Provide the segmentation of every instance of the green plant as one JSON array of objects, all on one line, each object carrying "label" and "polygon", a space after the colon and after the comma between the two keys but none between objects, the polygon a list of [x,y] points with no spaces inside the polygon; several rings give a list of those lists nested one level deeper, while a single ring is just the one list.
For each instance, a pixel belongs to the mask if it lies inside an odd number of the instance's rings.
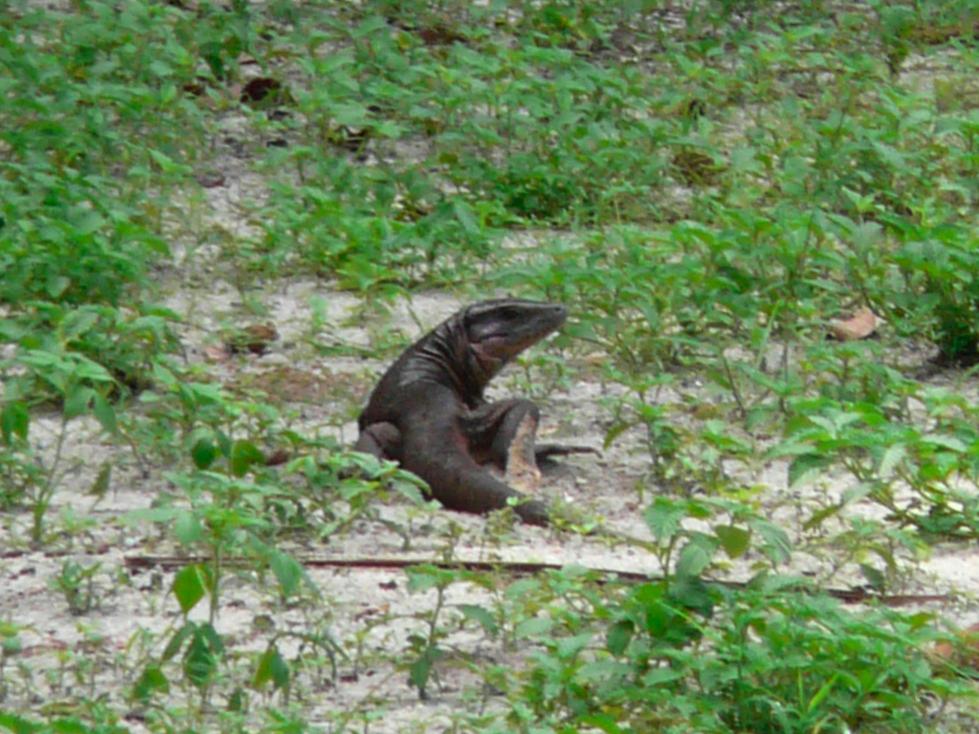
[{"label": "green plant", "polygon": [[506,692],[510,707],[506,728],[518,731],[564,731],[587,726],[614,733],[645,730],[725,732],[734,730],[804,732],[842,727],[893,728],[908,731],[927,731],[926,698],[931,695],[942,697],[962,692],[961,684],[936,676],[923,647],[935,637],[928,615],[873,611],[858,615],[842,610],[836,601],[799,592],[797,579],[762,577],[747,589],[722,591],[690,579],[599,591],[588,583],[594,580],[569,570],[544,582],[563,601],[518,624],[518,635],[533,646],[524,672],[493,669],[486,677]]},{"label": "green plant", "polygon": [[942,535],[970,538],[976,535],[976,505],[970,492],[961,490],[962,482],[973,485],[977,482],[975,455],[979,441],[974,428],[973,409],[957,397],[942,390],[930,390],[917,393],[937,423],[932,430],[923,430],[898,416],[891,417],[879,407],[868,403],[840,403],[826,398],[801,400],[793,403],[797,417],[789,422],[787,438],[774,448],[771,455],[793,457],[788,473],[791,485],[802,481],[838,462],[856,481],[836,502],[815,514],[809,522],[815,524],[855,502],[867,497],[888,511],[890,521],[915,527],[927,535]]},{"label": "green plant", "polygon": [[[239,444],[236,467],[228,474],[201,471],[190,475],[174,475],[170,478],[188,494],[191,504],[188,509],[164,508],[137,513],[139,517],[173,524],[177,539],[185,546],[202,545],[206,551],[206,560],[183,567],[175,576],[171,589],[183,616],[183,623],[174,630],[158,662],[151,663],[144,669],[134,690],[136,698],[148,700],[154,692],[169,691],[169,681],[162,666],[182,652],[182,670],[184,679],[199,691],[201,706],[205,706],[226,650],[224,638],[216,629],[224,580],[229,568],[229,556],[236,556],[253,562],[255,570],[269,567],[275,576],[284,599],[294,595],[303,582],[313,584],[293,557],[265,543],[270,524],[260,515],[262,496],[276,490],[267,485],[252,483],[240,478],[260,453]],[[191,621],[188,615],[206,596],[210,600],[207,622]],[[258,679],[263,679],[263,671],[276,662],[259,660]]]},{"label": "green plant", "polygon": [[56,389],[45,388],[45,383],[51,381],[37,369],[40,353],[75,355],[71,358],[83,357],[107,370],[117,382],[116,390],[137,391],[149,385],[154,364],[161,357],[178,351],[179,345],[172,328],[179,318],[172,310],[151,304],[141,304],[132,309],[98,305],[69,306],[63,303],[39,301],[23,304],[23,311],[16,317],[0,321],[0,335],[19,346],[24,357],[13,362],[34,366],[33,383],[19,388],[20,393],[36,395],[38,399],[63,399]]},{"label": "green plant", "polygon": [[[2,138],[8,153],[0,170],[1,201],[0,268],[6,275],[0,284],[0,301],[15,304],[42,297],[72,303],[117,303],[136,284],[142,283],[147,265],[169,249],[152,223],[165,196],[144,196],[148,188],[182,179],[189,171],[174,160],[189,152],[180,139],[199,125],[200,110],[180,92],[180,86],[194,78],[195,56],[172,35],[173,26],[187,25],[176,8],[136,3],[117,13],[103,3],[87,3],[71,12],[25,8],[4,16],[0,63],[8,83],[0,115],[5,122]],[[162,115],[169,125],[152,125]]]},{"label": "green plant", "polygon": [[75,717],[52,717],[46,721],[41,721],[25,717],[15,713],[0,711],[0,727],[14,734],[18,734],[22,732],[49,731],[72,731],[81,734],[128,734],[130,729],[117,723],[117,718],[102,712],[104,719],[91,724]]},{"label": "green plant", "polygon": [[[29,350],[18,354],[15,363],[23,370],[17,379],[8,382],[0,420],[5,447],[12,450],[4,463],[15,481],[18,492],[30,507],[32,512],[31,539],[33,544],[39,545],[44,537],[44,519],[61,481],[71,469],[64,466],[63,451],[71,420],[90,413],[98,419],[104,431],[111,434],[116,432],[116,413],[106,396],[115,386],[111,376],[98,364],[77,353],[56,354],[41,350]],[[35,380],[39,381],[63,403],[52,455],[43,457],[33,450],[28,442],[30,416],[25,399],[30,397],[29,385]]]},{"label": "green plant", "polygon": [[431,590],[435,590],[435,600],[432,610],[427,613],[427,629],[424,634],[413,634],[408,637],[410,661],[408,668],[410,682],[418,691],[419,697],[424,700],[428,698],[428,683],[433,676],[438,681],[436,664],[446,653],[439,644],[445,633],[441,626],[440,618],[446,603],[446,589],[456,581],[456,574],[451,571],[423,565],[408,571],[409,590],[415,593]]},{"label": "green plant", "polygon": [[604,665],[618,674],[617,684],[597,689],[602,706],[589,706],[579,714],[583,721],[612,721],[637,726],[658,724],[666,731],[681,730],[687,721],[702,731],[810,731],[840,727],[891,727],[906,731],[925,730],[925,716],[919,693],[927,689],[941,696],[951,688],[933,674],[920,646],[931,637],[926,617],[876,613],[859,618],[843,612],[836,603],[817,597],[755,591],[733,593],[715,599],[709,625],[697,619],[679,603],[650,585],[636,588],[623,603],[623,613],[608,630],[607,651],[624,666]]},{"label": "green plant", "polygon": [[5,405],[1,416],[4,448],[0,456],[0,480],[2,480],[2,492],[0,492],[0,509],[9,510],[18,507],[27,501],[34,489],[44,481],[43,468],[34,459],[27,440],[29,416],[25,406],[21,403],[14,402]]},{"label": "green plant", "polygon": [[84,615],[97,605],[99,593],[95,583],[95,578],[99,571],[101,564],[97,562],[86,566],[74,561],[69,560],[62,563],[60,573],[51,579],[51,586],[63,594],[70,612],[74,615]]},{"label": "green plant", "polygon": [[5,673],[9,659],[15,656],[22,650],[23,644],[19,636],[27,627],[4,619],[0,624],[0,661],[0,701],[7,700],[10,684]]}]

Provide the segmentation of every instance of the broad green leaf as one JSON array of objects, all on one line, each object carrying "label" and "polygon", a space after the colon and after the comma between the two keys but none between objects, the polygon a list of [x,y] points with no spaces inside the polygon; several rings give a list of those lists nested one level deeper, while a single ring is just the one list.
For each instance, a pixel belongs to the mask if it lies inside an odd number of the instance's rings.
[{"label": "broad green leaf", "polygon": [[424,493],[428,489],[424,481],[405,472],[400,472],[391,479],[389,485],[392,489],[405,498],[415,506],[424,506],[428,501]]},{"label": "broad green leaf", "polygon": [[234,688],[227,700],[226,709],[228,712],[237,713],[245,711],[246,707],[246,697],[243,688],[239,685]]},{"label": "broad green leaf", "polygon": [[199,625],[200,632],[206,640],[211,650],[219,654],[224,653],[224,640],[222,636],[210,622],[206,622]]},{"label": "broad green leaf", "polygon": [[685,508],[673,500],[658,496],[644,512],[644,518],[654,537],[661,542],[673,537],[680,529],[682,520],[686,514]]},{"label": "broad green leaf", "polygon": [[252,681],[252,687],[260,689],[267,683],[271,681],[275,689],[283,689],[289,684],[290,670],[288,665],[277,648],[274,644],[269,646],[259,659]]},{"label": "broad green leaf", "polygon": [[880,483],[860,482],[845,489],[842,498],[842,504],[847,505],[860,500],[872,494],[874,490],[880,487]]},{"label": "broad green leaf", "polygon": [[814,479],[833,463],[830,458],[821,454],[806,453],[797,456],[791,463],[788,470],[789,487],[795,487],[797,484]]},{"label": "broad green leaf", "polygon": [[603,713],[593,713],[577,719],[582,724],[590,728],[594,728],[606,734],[625,734],[626,731],[632,731],[621,729],[615,717],[611,715]]},{"label": "broad green leaf", "polygon": [[304,576],[304,571],[301,564],[289,554],[279,551],[273,551],[269,559],[270,565],[279,583],[283,597],[291,597],[296,591]]},{"label": "broad green leaf", "polygon": [[231,453],[231,469],[234,476],[240,477],[245,475],[250,469],[252,465],[257,464],[264,465],[265,459],[263,454],[251,441],[238,439],[232,444]]},{"label": "broad green leaf", "polygon": [[790,559],[792,547],[788,534],[781,528],[766,520],[751,520],[749,524],[753,531],[759,535],[765,542],[761,549],[767,554],[774,563],[783,563]]},{"label": "broad green leaf", "polygon": [[730,525],[718,525],[713,527],[714,532],[718,538],[722,548],[729,557],[733,559],[738,558],[746,552],[750,545],[751,534],[749,530],[744,528]]},{"label": "broad green leaf", "polygon": [[217,651],[212,648],[211,641],[203,626],[197,628],[191,638],[189,646],[184,658],[183,665],[184,674],[191,683],[199,687],[203,687],[210,682],[217,668]]},{"label": "broad green leaf", "polygon": [[161,655],[161,659],[165,662],[171,659],[178,653],[184,642],[194,634],[196,629],[196,624],[188,621],[176,630],[168,642]]},{"label": "broad green leaf", "polygon": [[506,588],[505,595],[507,599],[514,600],[520,600],[530,597],[539,591],[541,587],[541,583],[538,579],[531,577],[527,577],[513,582]]},{"label": "broad green leaf", "polygon": [[110,373],[100,364],[80,355],[73,355],[76,361],[75,372],[76,376],[80,379],[89,380],[93,382],[110,383],[114,381]]},{"label": "broad green leaf", "polygon": [[112,405],[100,393],[95,392],[93,399],[93,413],[106,432],[113,435],[117,433],[117,423],[115,411]]},{"label": "broad green leaf", "polygon": [[456,217],[462,225],[467,234],[478,234],[480,231],[480,227],[473,214],[472,208],[463,200],[458,198],[453,200],[452,205]]},{"label": "broad green leaf", "polygon": [[203,527],[199,517],[190,510],[182,509],[175,515],[174,524],[174,535],[181,544],[186,545],[190,545],[200,540],[203,536]]},{"label": "broad green leaf", "polygon": [[514,634],[515,638],[519,639],[533,637],[538,637],[547,633],[553,628],[553,621],[544,617],[532,617],[519,621],[515,627]]},{"label": "broad green leaf", "polygon": [[189,173],[191,170],[188,166],[178,163],[165,154],[158,150],[148,148],[147,152],[163,173],[170,174],[179,174],[181,175]]},{"label": "broad green leaf", "polygon": [[803,528],[807,530],[811,530],[819,528],[825,520],[837,514],[846,506],[846,502],[841,502],[832,504],[817,511],[803,524]]},{"label": "broad green leaf", "polygon": [[[714,608],[714,600],[708,584],[698,577],[690,576],[679,576],[669,585],[668,597],[671,601],[690,611],[694,611],[705,617],[711,616]],[[693,628],[689,628],[682,633],[687,636],[696,636],[700,633]]]},{"label": "broad green leaf", "polygon": [[154,663],[146,666],[133,688],[133,696],[140,702],[147,703],[155,692],[165,694],[170,691],[169,681],[163,671],[162,667]]},{"label": "broad green leaf", "polygon": [[98,230],[103,225],[104,220],[100,213],[94,210],[86,210],[81,215],[73,218],[72,225],[75,235],[88,235]]},{"label": "broad green leaf", "polygon": [[183,613],[187,615],[206,594],[209,587],[209,572],[203,564],[191,564],[183,568],[175,575],[172,587],[173,592]]},{"label": "broad green leaf", "polygon": [[614,655],[618,656],[624,654],[634,635],[635,627],[632,621],[628,620],[619,620],[610,626],[607,635],[606,643],[609,651]]},{"label": "broad green leaf", "polygon": [[482,626],[485,631],[491,635],[495,635],[499,628],[495,618],[488,610],[481,606],[469,604],[461,604],[457,607],[465,617],[476,622]]},{"label": "broad green leaf", "polygon": [[821,686],[819,691],[814,695],[807,706],[807,710],[811,712],[819,707],[828,696],[836,684],[839,678],[839,673],[832,675],[828,681]]},{"label": "broad green leaf", "polygon": [[563,637],[558,640],[555,650],[558,657],[564,659],[569,659],[574,657],[584,650],[591,641],[593,636],[591,633],[584,633],[568,637]]},{"label": "broad green leaf", "polygon": [[102,463],[95,480],[86,494],[99,498],[104,497],[110,485],[111,477],[111,473],[113,466],[112,462],[108,460]]},{"label": "broad green leaf", "polygon": [[71,281],[68,277],[61,275],[53,275],[47,279],[45,290],[48,296],[53,299],[57,299],[71,286]]},{"label": "broad green leaf", "polygon": [[419,657],[412,664],[409,669],[409,676],[411,683],[417,687],[420,691],[424,691],[431,673],[432,667],[440,655],[439,651],[435,648],[430,647],[425,649]]},{"label": "broad green leaf", "polygon": [[875,567],[862,562],[859,566],[861,573],[872,588],[879,591],[886,588],[887,582],[885,574]]},{"label": "broad green leaf", "polygon": [[603,449],[607,450],[622,433],[631,428],[633,424],[625,422],[618,422],[613,424],[606,432],[603,442]]},{"label": "broad green leaf", "polygon": [[941,434],[927,434],[921,438],[922,442],[943,447],[958,453],[963,453],[968,450],[967,446],[960,440],[952,436]]},{"label": "broad green leaf", "polygon": [[218,453],[217,449],[213,442],[208,438],[201,438],[191,447],[191,455],[194,462],[198,469],[204,470],[209,468],[217,457]]},{"label": "broad green leaf", "polygon": [[385,32],[388,26],[387,21],[382,15],[370,15],[357,26],[349,30],[350,36],[355,39],[360,39],[376,33],[380,31]]},{"label": "broad green leaf", "polygon": [[438,586],[439,582],[439,577],[435,574],[413,569],[407,570],[408,578],[408,590],[414,593],[421,592]]},{"label": "broad green leaf", "polygon": [[99,323],[100,317],[99,312],[93,309],[80,309],[73,312],[69,312],[66,316],[62,325],[62,331],[67,336],[78,337],[92,331],[95,326]]},{"label": "broad green leaf", "polygon": [[455,578],[455,572],[449,569],[444,569],[430,565],[421,565],[406,569],[408,577],[408,588],[410,592],[415,593],[422,592],[435,587],[447,587]]},{"label": "broad green leaf", "polygon": [[683,577],[697,577],[709,566],[713,556],[713,549],[705,542],[699,538],[694,538],[682,548],[676,566],[676,575]]},{"label": "broad green leaf", "polygon": [[814,448],[812,442],[799,440],[795,438],[793,438],[775,445],[765,453],[765,457],[769,459],[780,459],[786,456],[798,456],[802,454],[811,454]]},{"label": "broad green leaf", "polygon": [[642,675],[642,681],[644,685],[655,689],[663,685],[686,677],[687,673],[680,667],[658,667]]},{"label": "broad green leaf", "polygon": [[96,393],[92,388],[76,384],[68,393],[65,397],[64,404],[64,416],[68,419],[80,416],[87,412],[90,403]]},{"label": "broad green leaf", "polygon": [[7,402],[0,413],[0,425],[5,443],[10,444],[12,436],[16,436],[23,440],[27,439],[29,429],[30,417],[27,407],[22,401]]},{"label": "broad green leaf", "polygon": [[903,460],[907,453],[905,446],[901,444],[891,444],[886,450],[880,461],[878,468],[878,473],[881,479],[885,481],[891,479],[896,468]]},{"label": "broad green leaf", "polygon": [[173,388],[177,386],[178,380],[174,373],[157,361],[153,361],[152,372],[154,381],[165,387]]}]

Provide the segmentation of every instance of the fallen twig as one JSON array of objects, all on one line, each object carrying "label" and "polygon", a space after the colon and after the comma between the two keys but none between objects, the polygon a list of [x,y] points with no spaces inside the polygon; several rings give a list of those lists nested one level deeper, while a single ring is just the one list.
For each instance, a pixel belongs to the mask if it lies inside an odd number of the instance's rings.
[{"label": "fallen twig", "polygon": [[[370,570],[392,570],[424,565],[434,566],[439,568],[483,572],[497,571],[513,575],[528,575],[545,571],[562,569],[567,565],[549,562],[523,562],[466,560],[444,561],[439,559],[391,557],[381,558],[317,558],[299,559],[306,568],[354,568]],[[926,603],[951,601],[950,594],[909,594],[885,595],[866,589],[825,589],[801,587],[797,591],[812,593],[824,593],[846,604],[875,602],[892,607]],[[208,558],[189,556],[140,556],[125,556],[125,566],[130,569],[161,568],[165,570],[173,570],[191,564],[209,562]],[[632,571],[586,567],[587,571],[614,576],[619,580],[634,583],[664,581],[663,577]],[[708,580],[707,583],[734,589],[747,588],[747,582]],[[243,565],[246,560],[227,558],[222,562],[228,565]]]}]

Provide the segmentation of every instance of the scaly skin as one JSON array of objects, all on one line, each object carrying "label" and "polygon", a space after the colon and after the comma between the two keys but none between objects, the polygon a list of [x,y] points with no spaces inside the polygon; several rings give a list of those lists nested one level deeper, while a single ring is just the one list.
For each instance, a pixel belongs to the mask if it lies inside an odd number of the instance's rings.
[{"label": "scaly skin", "polygon": [[[434,498],[450,509],[481,514],[505,507],[511,497],[521,501],[515,511],[525,522],[542,525],[548,522],[547,509],[540,501],[528,499],[511,485],[495,477],[482,465],[491,461],[507,472],[507,479],[527,487],[537,479],[534,440],[540,410],[529,400],[517,399],[488,403],[482,398],[486,385],[510,360],[560,327],[568,316],[564,306],[518,299],[495,299],[474,304],[457,312],[405,351],[381,378],[358,421],[360,435],[354,449],[397,462],[426,481]],[[550,446],[538,455],[563,452]]]}]

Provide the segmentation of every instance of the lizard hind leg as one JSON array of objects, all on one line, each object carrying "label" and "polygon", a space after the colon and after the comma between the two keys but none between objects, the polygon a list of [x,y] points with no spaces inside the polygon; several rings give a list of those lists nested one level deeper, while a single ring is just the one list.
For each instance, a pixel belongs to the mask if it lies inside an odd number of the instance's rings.
[{"label": "lizard hind leg", "polygon": [[491,462],[505,473],[505,481],[513,488],[522,491],[535,491],[540,485],[540,474],[536,459],[536,435],[539,419],[539,409],[532,401],[517,398],[484,405],[469,414],[465,426],[472,454],[478,463]]},{"label": "lizard hind leg", "polygon": [[360,433],[358,440],[352,449],[356,451],[372,454],[379,459],[384,459],[400,461],[402,453],[402,436],[395,424],[384,422],[369,424]]},{"label": "lizard hind leg", "polygon": [[516,426],[506,454],[506,482],[515,489],[529,493],[536,491],[540,487],[541,474],[536,462],[535,451],[535,441],[538,419],[534,413],[528,412],[522,418]]}]

